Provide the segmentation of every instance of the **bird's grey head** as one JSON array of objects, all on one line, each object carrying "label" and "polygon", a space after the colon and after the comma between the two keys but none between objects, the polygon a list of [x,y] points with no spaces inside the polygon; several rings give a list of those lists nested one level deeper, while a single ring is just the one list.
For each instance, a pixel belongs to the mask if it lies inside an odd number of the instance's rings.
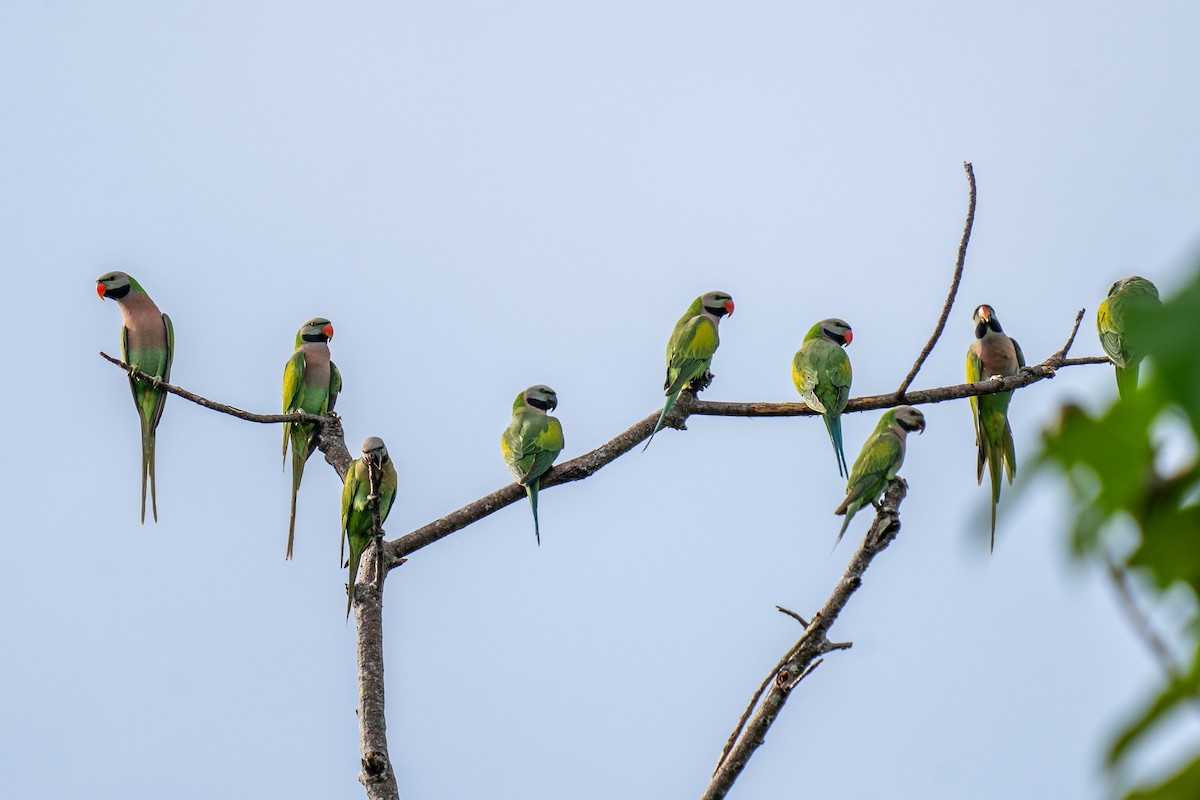
[{"label": "bird's grey head", "polygon": [[895,409],[895,419],[898,425],[904,430],[908,432],[915,430],[921,433],[924,432],[926,425],[924,414],[918,409],[912,406],[900,406]]},{"label": "bird's grey head", "polygon": [[820,323],[822,334],[829,340],[843,347],[851,343],[853,339],[853,333],[849,324],[844,320],[837,318],[829,318],[824,320]]},{"label": "bird's grey head", "polygon": [[328,342],[333,336],[334,331],[331,322],[325,318],[315,317],[307,321],[302,325],[297,334],[297,344],[304,342]]},{"label": "bird's grey head", "polygon": [[1150,281],[1142,276],[1132,275],[1117,281],[1113,283],[1108,291],[1107,297],[1111,297],[1121,290],[1129,286],[1133,286],[1157,297],[1158,295],[1157,287]]},{"label": "bird's grey head", "polygon": [[993,308],[990,305],[984,304],[976,307],[972,318],[974,326],[975,337],[978,339],[984,338],[988,331],[1002,332],[1002,328]]},{"label": "bird's grey head", "polygon": [[111,271],[97,278],[96,289],[98,296],[102,299],[109,298],[120,299],[126,296],[131,290],[135,282],[127,273],[120,271]]},{"label": "bird's grey head", "polygon": [[544,385],[533,385],[524,390],[522,394],[525,404],[545,412],[556,410],[557,404],[557,396],[555,391],[549,387]]},{"label": "bird's grey head", "polygon": [[734,304],[731,296],[727,293],[719,291],[711,291],[701,296],[701,303],[702,307],[707,313],[717,317],[718,319],[726,315],[732,315],[734,308]]},{"label": "bird's grey head", "polygon": [[383,464],[388,457],[388,453],[384,442],[381,438],[372,436],[363,441],[361,448],[363,458],[372,461],[377,465]]}]

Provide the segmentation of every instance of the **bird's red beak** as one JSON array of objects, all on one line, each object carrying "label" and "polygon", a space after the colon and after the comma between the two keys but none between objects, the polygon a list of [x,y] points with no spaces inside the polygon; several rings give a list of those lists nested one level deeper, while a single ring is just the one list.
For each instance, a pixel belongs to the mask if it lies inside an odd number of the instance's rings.
[{"label": "bird's red beak", "polygon": [[725,309],[729,315],[732,315],[734,311],[734,303],[731,298],[724,303]]},{"label": "bird's red beak", "polygon": [[334,334],[334,330],[332,324],[327,324],[321,329],[323,333],[328,337],[326,338],[332,339]]},{"label": "bird's red beak", "polygon": [[980,306],[977,310],[978,316],[985,321],[988,321],[990,318],[990,313],[986,306]]},{"label": "bird's red beak", "polygon": [[844,340],[847,345],[851,343],[853,339],[853,335],[852,330],[848,329],[844,335]]},{"label": "bird's red beak", "polygon": [[96,287],[96,291],[98,296],[102,299],[106,296],[106,288],[104,284],[100,282],[97,282]]}]

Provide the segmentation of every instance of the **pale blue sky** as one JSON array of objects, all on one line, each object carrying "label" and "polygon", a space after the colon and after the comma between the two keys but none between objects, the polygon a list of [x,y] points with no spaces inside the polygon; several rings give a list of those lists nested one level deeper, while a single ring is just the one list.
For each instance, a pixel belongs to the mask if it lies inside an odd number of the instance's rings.
[{"label": "pale blue sky", "polygon": [[[961,161],[974,162],[981,196],[960,302],[917,387],[960,383],[972,304],[989,302],[1032,361],[1061,347],[1077,308],[1089,308],[1076,354],[1097,354],[1093,311],[1112,280],[1137,271],[1169,291],[1182,281],[1197,243],[1199,11],[1193,3],[1003,4],[631,3],[45,3],[0,8],[0,259],[10,275],[10,337],[27,356],[10,369],[0,573],[0,785],[6,796],[359,798],[353,646],[337,559],[338,479],[314,458],[301,493],[295,562],[284,563],[289,479],[279,470],[279,428],[246,424],[171,399],[159,430],[159,525],[138,526],[137,421],[123,376],[94,353],[118,351],[118,309],[94,297],[94,277],[116,267],[134,274],[176,324],[175,381],[214,399],[265,412],[278,410],[280,377],[298,324],[317,313],[333,320],[347,439],[385,438],[402,480],[387,531],[397,536],[508,482],[497,444],[515,393],[535,381],[557,389],[569,458],[596,446],[661,405],[663,347],[675,319],[698,293],[723,288],[738,302],[715,360],[711,400],[794,400],[789,359],[812,322],[836,314],[854,325],[855,396],[894,390],[928,335],[944,297],[966,205]],[[543,547],[535,548],[528,508],[516,505],[420,553],[389,579],[385,612],[390,743],[404,798],[695,798],[749,695],[799,630],[774,604],[809,613],[824,600],[852,551],[848,541],[830,557],[843,489],[819,421],[701,418],[584,481],[542,495]],[[1100,797],[1099,763],[1110,732],[1149,692],[1156,673],[1097,572],[1067,562],[1061,495],[1037,486],[1017,506],[1006,488],[994,557],[986,557],[985,490],[977,487],[969,408],[964,401],[927,408],[929,432],[910,443],[903,528],[833,632],[856,647],[830,657],[800,690],[737,786],[736,798],[812,797]],[[1038,432],[1064,397],[1101,404],[1116,388],[1107,368],[1075,368],[1014,397],[1011,415],[1021,467],[1029,466]],[[845,419],[849,460],[876,421],[872,413]]]}]

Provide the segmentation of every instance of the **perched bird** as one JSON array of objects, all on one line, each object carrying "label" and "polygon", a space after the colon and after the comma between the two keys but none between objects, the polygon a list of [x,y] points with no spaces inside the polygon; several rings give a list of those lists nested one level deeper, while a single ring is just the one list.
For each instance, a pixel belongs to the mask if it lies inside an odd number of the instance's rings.
[{"label": "perched bird", "polygon": [[[285,365],[282,392],[283,414],[301,411],[314,415],[325,415],[332,411],[342,384],[341,375],[331,360],[328,344],[334,333],[332,324],[324,318],[313,318],[303,324],[296,335],[294,353]],[[283,440],[283,455],[285,468],[289,441],[292,449],[292,484],[289,532],[285,559],[292,559],[293,551],[297,493],[301,483],[305,462],[317,445],[316,423],[284,423]]]},{"label": "perched bird", "polygon": [[130,375],[129,382],[140,420],[142,448],[141,521],[144,525],[147,485],[147,477],[149,482],[153,519],[157,522],[155,479],[155,433],[164,408],[167,392],[160,388],[162,382],[169,381],[174,347],[173,327],[170,318],[160,310],[137,281],[124,272],[114,271],[97,278],[96,291],[101,299],[112,298],[117,302],[122,312],[121,346],[124,360],[155,380],[151,383],[139,380]]},{"label": "perched bird", "polygon": [[347,617],[351,611],[356,580],[362,554],[370,541],[374,520],[370,504],[371,496],[370,465],[374,466],[377,474],[378,506],[379,522],[381,526],[389,514],[397,489],[397,473],[382,438],[369,437],[362,444],[362,457],[351,462],[345,478],[341,500],[342,556],[344,557],[347,538],[350,545]]},{"label": "perched bird", "polygon": [[794,356],[792,370],[794,384],[808,406],[822,415],[834,449],[840,477],[849,473],[844,454],[840,416],[847,404],[852,377],[851,365],[844,348],[852,342],[853,334],[848,322],[837,318],[828,318],[814,325],[805,335],[801,348]]},{"label": "perched bird", "polygon": [[540,532],[538,518],[538,492],[541,478],[565,446],[561,422],[547,413],[557,408],[557,394],[546,385],[533,385],[519,393],[513,404],[512,421],[501,436],[501,446],[504,459],[517,482],[524,485],[531,504],[535,527],[535,539],[540,546]]},{"label": "perched bird", "polygon": [[1137,331],[1130,329],[1127,316],[1134,308],[1136,314],[1161,307],[1158,290],[1152,282],[1139,276],[1130,276],[1112,284],[1105,300],[1100,303],[1097,314],[1097,324],[1101,345],[1115,366],[1116,377],[1120,398],[1130,397],[1136,391],[1140,363],[1145,356],[1144,336],[1139,337]]},{"label": "perched bird", "polygon": [[666,354],[667,367],[664,388],[667,399],[654,429],[643,450],[647,448],[683,389],[692,382],[701,379],[707,374],[713,356],[719,344],[718,327],[721,317],[734,312],[734,304],[730,294],[713,290],[695,299],[675,325],[667,345]]},{"label": "perched bird", "polygon": [[847,486],[847,496],[835,511],[835,515],[845,515],[845,519],[835,542],[835,548],[844,534],[852,518],[863,505],[875,503],[898,472],[904,461],[907,435],[912,430],[924,432],[926,425],[923,413],[917,408],[910,406],[901,406],[888,410],[883,414],[874,431],[865,443],[851,470]]},{"label": "perched bird", "polygon": [[[1012,392],[1007,391],[970,397],[975,426],[978,451],[977,480],[981,484],[985,462],[989,469],[992,493],[990,550],[994,550],[996,507],[1000,495],[1002,463],[1010,485],[1016,472],[1015,450],[1007,412]],[[968,350],[966,362],[966,378],[969,383],[1015,375],[1026,364],[1018,343],[1004,333],[992,307],[985,304],[975,308],[972,318],[975,338]]]}]

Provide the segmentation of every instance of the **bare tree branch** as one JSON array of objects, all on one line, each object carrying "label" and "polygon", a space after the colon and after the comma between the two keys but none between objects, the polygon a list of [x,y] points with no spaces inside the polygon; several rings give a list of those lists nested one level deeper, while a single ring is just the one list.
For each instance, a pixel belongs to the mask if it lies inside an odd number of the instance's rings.
[{"label": "bare tree branch", "polygon": [[702,800],[718,800],[725,797],[758,747],[762,745],[769,730],[789,698],[792,691],[820,662],[823,655],[836,649],[844,649],[848,644],[839,645],[829,641],[826,635],[852,595],[861,587],[863,576],[871,561],[893,541],[900,530],[899,507],[907,492],[907,483],[898,476],[891,482],[880,503],[878,512],[842,577],[825,603],[812,618],[801,637],[787,652],[773,671],[773,680],[766,681],[763,688],[770,687],[761,699],[755,698],[750,705],[757,708],[747,724],[744,713],[731,738],[733,745],[726,745],[710,782],[702,796]]},{"label": "bare tree branch", "polygon": [[[517,483],[512,483],[386,544],[393,561],[408,555],[524,498],[524,490]],[[921,405],[1023,388],[1039,381],[1054,377],[1057,369],[1067,366],[1110,363],[1107,357],[1059,358],[1057,354],[1040,364],[1026,368],[1016,375],[1001,379],[911,392],[905,397],[906,404]],[[650,435],[658,416],[654,413],[598,448],[565,463],[553,467],[541,478],[541,490],[586,478],[632,449]],[[761,402],[746,403],[703,401],[688,397],[685,391],[677,405],[684,420],[688,415],[762,417],[812,416],[816,413],[800,402],[773,403]],[[896,396],[890,394],[851,399],[846,413],[895,407]]]},{"label": "bare tree branch", "polygon": [[[363,573],[356,585],[347,587],[354,595],[354,611],[356,627],[359,704],[357,711],[360,728],[361,771],[359,777],[370,800],[399,800],[397,782],[388,753],[386,730],[382,613],[382,588],[385,574],[376,575],[377,558],[373,552],[369,558],[363,558]],[[377,549],[379,539],[368,546]]]},{"label": "bare tree branch", "polygon": [[322,423],[329,418],[299,412],[288,414],[257,414],[210,400],[178,386],[167,383],[148,375],[136,367],[100,351],[99,356],[125,370],[131,377],[149,383],[157,383],[158,388],[209,409],[248,421],[259,423],[283,423],[287,422]]},{"label": "bare tree branch", "polygon": [[976,184],[972,164],[965,161],[963,165],[967,176],[969,193],[967,214],[956,259],[956,265],[948,295],[933,333],[912,367],[895,393],[895,404],[911,404],[905,393],[935,346],[944,329],[955,300],[965,263],[966,253],[974,220],[976,204]]}]

